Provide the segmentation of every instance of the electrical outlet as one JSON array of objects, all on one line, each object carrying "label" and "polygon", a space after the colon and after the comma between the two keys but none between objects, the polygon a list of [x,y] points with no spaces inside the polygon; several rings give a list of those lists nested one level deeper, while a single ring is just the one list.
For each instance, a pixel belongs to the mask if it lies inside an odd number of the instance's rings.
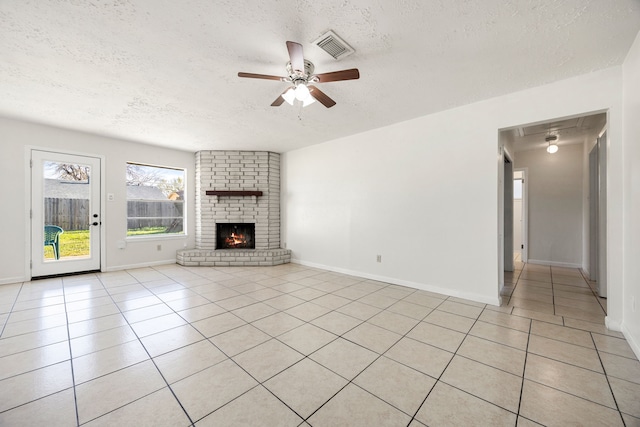
[{"label": "electrical outlet", "polygon": [[158,244],[157,247],[157,251],[161,251],[162,249],[162,245]]},{"label": "electrical outlet", "polygon": [[379,263],[383,262],[381,261],[382,257],[381,255],[377,255],[376,259],[378,263]]}]

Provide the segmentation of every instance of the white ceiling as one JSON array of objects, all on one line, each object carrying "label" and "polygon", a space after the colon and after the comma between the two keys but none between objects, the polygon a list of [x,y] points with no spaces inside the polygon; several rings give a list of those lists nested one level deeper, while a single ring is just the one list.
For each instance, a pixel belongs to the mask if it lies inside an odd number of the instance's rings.
[{"label": "white ceiling", "polygon": [[[636,0],[395,0],[213,0],[1,0],[0,5],[0,115],[192,151],[204,149],[269,150],[283,152],[519,90],[621,64],[640,27],[640,2]],[[326,83],[320,88],[338,103],[330,110],[317,103],[304,109],[301,121],[296,108],[290,106],[270,107],[270,103],[287,87],[283,82],[237,78],[237,71],[285,75],[286,40],[299,41],[319,73],[355,67],[360,69],[361,80]],[[330,28],[355,48],[355,54],[338,61],[310,43]]]}]

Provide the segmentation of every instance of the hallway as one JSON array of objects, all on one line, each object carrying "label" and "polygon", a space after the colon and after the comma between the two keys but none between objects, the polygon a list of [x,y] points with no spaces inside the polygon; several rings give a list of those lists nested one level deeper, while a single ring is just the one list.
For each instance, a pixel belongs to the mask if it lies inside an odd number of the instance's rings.
[{"label": "hallway", "polygon": [[[516,269],[513,273],[505,272],[505,287],[502,292],[504,309],[510,314],[519,315],[547,322],[578,328],[581,324],[584,329],[596,332],[602,331],[606,314],[606,298],[598,298],[597,293],[596,283],[587,281],[579,270],[575,269],[522,263],[516,256]],[[596,323],[597,325],[584,324],[584,322]]]}]

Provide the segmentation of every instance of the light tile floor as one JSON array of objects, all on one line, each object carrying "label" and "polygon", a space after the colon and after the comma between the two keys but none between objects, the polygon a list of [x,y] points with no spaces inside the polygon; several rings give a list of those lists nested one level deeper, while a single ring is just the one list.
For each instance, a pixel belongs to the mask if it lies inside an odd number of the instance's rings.
[{"label": "light tile floor", "polygon": [[296,265],[258,268],[186,268],[175,265],[60,278],[0,286],[0,425],[5,426],[142,426],[358,426],[519,425],[640,425],[640,364],[621,334],[604,329],[604,305],[577,270],[518,264],[518,271],[508,275],[502,308]]}]

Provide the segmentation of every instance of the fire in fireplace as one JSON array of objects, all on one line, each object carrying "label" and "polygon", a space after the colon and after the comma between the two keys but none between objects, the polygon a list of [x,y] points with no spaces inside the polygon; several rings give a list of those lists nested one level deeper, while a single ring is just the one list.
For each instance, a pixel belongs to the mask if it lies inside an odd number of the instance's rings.
[{"label": "fire in fireplace", "polygon": [[216,249],[255,249],[255,223],[216,223]]}]

